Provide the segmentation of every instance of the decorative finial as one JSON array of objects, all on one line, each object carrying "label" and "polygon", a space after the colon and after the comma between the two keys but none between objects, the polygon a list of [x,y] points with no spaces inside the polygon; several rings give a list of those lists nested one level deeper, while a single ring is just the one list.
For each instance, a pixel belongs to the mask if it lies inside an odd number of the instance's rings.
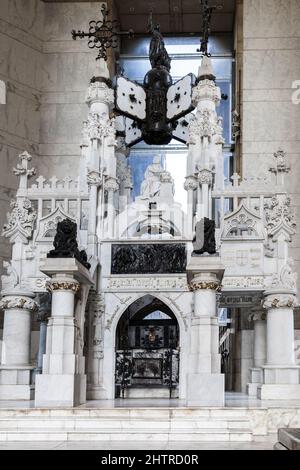
[{"label": "decorative finial", "polygon": [[73,39],[76,41],[77,37],[81,39],[88,37],[89,39],[88,43],[88,47],[92,49],[95,48],[100,50],[96,59],[96,60],[103,59],[107,62],[107,49],[112,48],[116,48],[118,44],[118,37],[122,35],[126,35],[132,37],[134,33],[131,29],[126,32],[122,32],[118,31],[119,23],[115,20],[109,20],[109,11],[104,3],[103,3],[101,8],[102,20],[97,21],[93,20],[89,22],[89,32],[79,31],[72,30],[71,34]]},{"label": "decorative finial", "polygon": [[208,44],[209,38],[211,31],[211,20],[213,11],[217,9],[222,9],[222,6],[220,5],[209,6],[208,1],[209,0],[200,0],[201,5],[202,9],[202,19],[203,23],[202,32],[203,30],[200,49],[197,50],[197,52],[200,52],[205,56],[209,57],[210,55],[208,52]]}]

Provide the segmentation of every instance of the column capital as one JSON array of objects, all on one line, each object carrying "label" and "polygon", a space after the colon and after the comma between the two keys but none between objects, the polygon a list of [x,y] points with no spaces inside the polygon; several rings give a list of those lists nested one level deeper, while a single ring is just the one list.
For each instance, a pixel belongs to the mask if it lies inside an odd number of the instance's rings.
[{"label": "column capital", "polygon": [[104,185],[104,189],[107,191],[111,191],[115,192],[118,191],[119,187],[119,184],[116,178],[110,177],[108,177],[105,182]]},{"label": "column capital", "polygon": [[263,307],[262,305],[258,305],[252,308],[248,317],[248,320],[251,321],[251,320],[255,322],[256,321],[265,321],[266,319],[266,312]]},{"label": "column capital", "polygon": [[195,176],[189,176],[185,178],[184,189],[187,191],[193,191],[197,189],[198,183],[197,185],[197,180]]},{"label": "column capital", "polygon": [[203,169],[199,171],[198,176],[198,181],[201,185],[206,184],[210,186],[212,185],[213,179],[213,174],[211,170],[207,169]]},{"label": "column capital", "polygon": [[202,290],[214,290],[218,292],[221,290],[221,285],[219,281],[203,281],[199,280],[196,278],[189,283],[189,290],[195,292],[193,291]]},{"label": "column capital", "polygon": [[264,295],[265,297],[263,301],[263,308],[267,309],[280,308],[295,308],[299,306],[299,303],[297,299],[296,295],[294,291],[283,290],[279,291],[269,290],[270,291],[265,291]]},{"label": "column capital", "polygon": [[114,102],[114,90],[109,87],[108,84],[109,82],[102,78],[102,81],[97,81],[90,83],[86,96],[86,102],[89,106],[93,103],[98,102],[105,104],[108,106],[112,105]]},{"label": "column capital", "polygon": [[22,309],[27,310],[34,312],[38,309],[38,303],[32,299],[35,297],[35,294],[27,292],[13,293],[6,292],[1,293],[4,295],[0,301],[0,310],[18,309]]},{"label": "column capital", "polygon": [[46,283],[46,287],[49,292],[58,291],[56,290],[67,291],[71,291],[75,294],[79,291],[80,287],[80,283],[75,280],[65,280],[67,279],[57,280],[56,279]]}]

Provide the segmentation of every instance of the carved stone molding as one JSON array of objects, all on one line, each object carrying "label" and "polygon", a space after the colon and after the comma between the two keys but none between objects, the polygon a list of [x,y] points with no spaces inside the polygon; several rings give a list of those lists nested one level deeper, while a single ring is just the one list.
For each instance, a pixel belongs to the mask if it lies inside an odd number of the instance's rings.
[{"label": "carved stone molding", "polygon": [[189,126],[189,140],[191,144],[195,144],[198,138],[209,137],[211,138],[215,132],[215,116],[213,115],[211,110],[207,109],[203,109],[197,112],[196,116],[190,121]]},{"label": "carved stone molding", "polygon": [[280,173],[289,173],[291,169],[287,162],[287,154],[281,149],[274,153],[275,164],[276,165],[269,168],[269,171],[276,174],[277,175]]},{"label": "carved stone molding", "polygon": [[46,287],[49,292],[52,292],[58,290],[64,290],[68,291],[69,290],[75,293],[77,293],[78,292],[80,288],[80,284],[78,282],[74,281],[51,281],[47,282]]},{"label": "carved stone molding", "polygon": [[276,294],[271,294],[266,296],[265,300],[263,302],[263,308],[267,309],[276,308],[294,308],[298,306],[299,304],[295,295],[286,293],[277,293],[279,294],[274,293]]},{"label": "carved stone molding", "polygon": [[205,79],[206,80],[202,80],[193,88],[192,97],[193,104],[196,106],[201,101],[205,100],[209,100],[213,101],[216,105],[218,105],[221,99],[221,93],[219,87],[218,88],[213,80]]},{"label": "carved stone molding", "polygon": [[34,209],[30,200],[26,198],[19,198],[19,199],[11,201],[11,212],[7,214],[7,223],[3,227],[2,235],[7,238],[9,238],[13,242],[16,238],[20,237],[25,244],[31,236],[33,231],[34,225],[37,215],[36,211]]},{"label": "carved stone molding", "polygon": [[113,119],[108,119],[104,121],[97,113],[90,113],[87,122],[85,130],[86,134],[88,135],[90,139],[97,139],[102,140],[106,137],[108,140],[108,145],[113,147],[116,143],[116,139],[115,120]]},{"label": "carved stone molding", "polygon": [[272,198],[270,203],[265,203],[265,210],[267,226],[268,236],[274,237],[281,233],[286,235],[288,241],[290,241],[290,237],[295,234],[296,224],[294,217],[291,210],[291,199],[285,194],[278,194]]},{"label": "carved stone molding", "polygon": [[38,309],[38,305],[35,301],[28,297],[22,296],[6,296],[8,297],[3,297],[0,302],[0,310],[17,309],[21,309],[28,310],[33,312],[37,310]]},{"label": "carved stone molding", "polygon": [[186,177],[184,185],[184,189],[187,191],[192,191],[196,190],[198,186],[197,181],[197,179],[193,176],[188,176],[190,177]]},{"label": "carved stone molding", "polygon": [[7,270],[7,275],[3,275],[1,276],[2,290],[5,290],[3,291],[14,289],[19,283],[19,276],[16,269],[13,266],[11,262],[3,261],[3,268]]},{"label": "carved stone molding", "polygon": [[87,92],[86,99],[86,103],[90,105],[94,102],[100,102],[108,105],[108,106],[113,104],[114,102],[114,91],[105,84],[107,83],[103,82],[96,81],[92,83],[91,82]]},{"label": "carved stone molding", "polygon": [[221,291],[222,286],[220,284],[218,281],[191,281],[189,285],[189,289],[194,292],[194,291],[201,290],[216,290],[217,292]]},{"label": "carved stone molding", "polygon": [[277,287],[282,289],[283,288],[294,290],[296,290],[297,286],[297,280],[298,276],[294,269],[294,260],[289,257],[286,263],[281,269],[279,274],[274,272],[269,283],[266,283],[267,287],[268,287],[273,289]]}]

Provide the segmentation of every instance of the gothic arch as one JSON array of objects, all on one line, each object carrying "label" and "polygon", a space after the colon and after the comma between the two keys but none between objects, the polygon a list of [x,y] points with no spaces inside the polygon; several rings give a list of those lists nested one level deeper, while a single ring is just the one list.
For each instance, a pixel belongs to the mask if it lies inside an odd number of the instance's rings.
[{"label": "gothic arch", "polygon": [[174,315],[178,323],[179,329],[180,362],[179,377],[179,399],[185,399],[186,393],[186,363],[188,354],[187,328],[180,311],[165,294],[157,293],[140,292],[142,293],[133,295],[127,300],[123,301],[122,306],[114,315],[109,328],[105,327],[104,338],[104,343],[106,346],[104,347],[105,355],[104,359],[105,363],[104,370],[103,383],[106,390],[106,398],[114,399],[115,387],[115,358],[116,336],[116,332],[118,324],[122,316],[130,305],[148,295],[158,299],[168,307]]}]

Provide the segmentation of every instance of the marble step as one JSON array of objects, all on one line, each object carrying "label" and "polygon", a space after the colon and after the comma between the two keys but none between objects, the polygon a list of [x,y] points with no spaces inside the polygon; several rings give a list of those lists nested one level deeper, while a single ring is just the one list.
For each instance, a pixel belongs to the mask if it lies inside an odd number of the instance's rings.
[{"label": "marble step", "polygon": [[37,417],[77,417],[86,417],[90,418],[94,417],[103,418],[123,418],[160,419],[178,419],[182,418],[187,419],[207,419],[226,420],[247,419],[249,414],[247,409],[215,409],[217,408],[207,409],[187,408],[181,409],[159,408],[134,408],[90,409],[83,408],[81,409],[72,409],[68,408],[52,409],[30,408],[18,409],[0,408],[0,418],[11,417],[22,417],[26,416]]},{"label": "marble step", "polygon": [[70,431],[52,428],[52,429],[47,428],[36,430],[29,428],[25,428],[21,430],[8,429],[0,431],[0,441],[4,442],[7,441],[122,441],[126,440],[131,441],[135,440],[138,441],[181,441],[214,442],[248,442],[252,441],[252,435],[250,430],[241,429],[237,429],[233,432],[225,429],[199,429],[191,431],[191,429],[184,429],[168,431],[162,431],[159,429],[154,430],[144,429],[135,430],[127,429],[122,432],[108,428],[104,430],[94,429],[77,430]]},{"label": "marble step", "polygon": [[[139,429],[145,427],[145,419],[137,419],[99,418],[89,418],[81,417],[76,419],[68,417],[63,419],[38,417],[34,418],[30,417],[14,418],[0,418],[0,430],[11,429],[20,429],[30,427],[36,429],[42,428],[73,429],[85,429],[90,427],[98,429],[104,429],[108,427],[115,429]],[[147,428],[150,429],[179,430],[183,428],[195,430],[198,429],[228,429],[232,430],[239,429],[249,429],[249,421],[244,419],[236,419],[231,421],[223,420],[199,420],[193,419],[153,420],[147,420]]]}]

